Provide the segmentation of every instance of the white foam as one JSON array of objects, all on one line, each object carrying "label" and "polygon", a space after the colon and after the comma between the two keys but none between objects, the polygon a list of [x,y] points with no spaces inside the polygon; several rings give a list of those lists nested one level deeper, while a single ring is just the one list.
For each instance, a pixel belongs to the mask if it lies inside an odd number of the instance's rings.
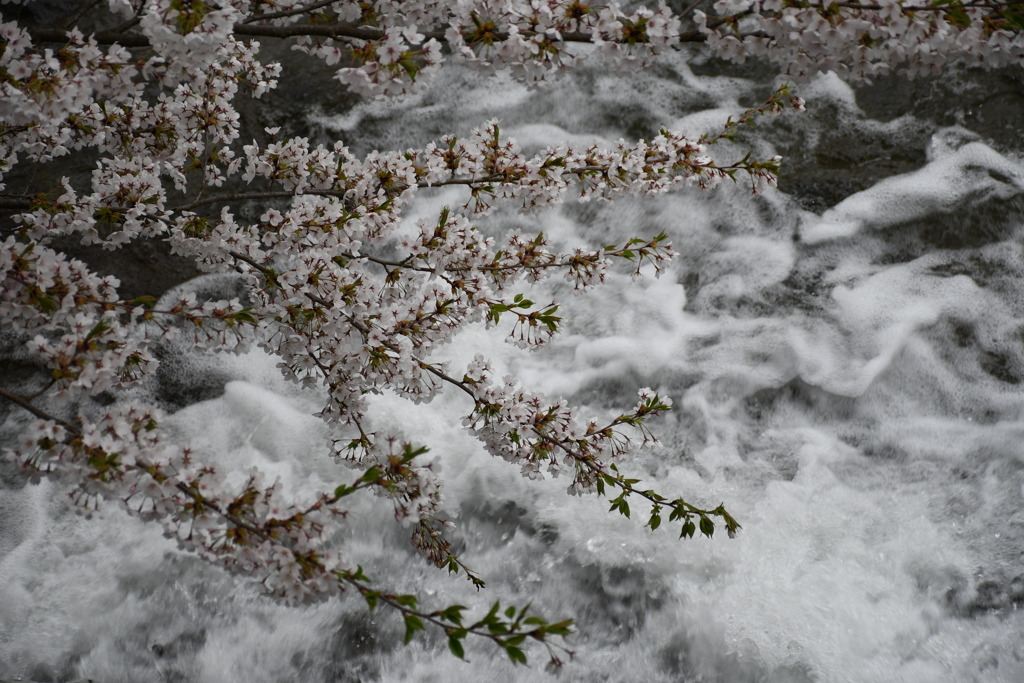
[{"label": "white foam", "polygon": [[829,101],[840,104],[850,110],[857,110],[856,96],[851,86],[833,72],[825,74],[818,74],[808,83],[800,86],[798,92],[805,100],[811,102],[813,106],[821,106],[825,101]]},{"label": "white foam", "polygon": [[867,190],[851,195],[823,214],[819,219],[806,213],[800,231],[801,240],[809,244],[850,237],[865,229],[885,229],[939,213],[947,213],[966,202],[976,202],[994,198],[1007,199],[1024,192],[1024,167],[1017,161],[1002,155],[981,142],[967,142],[953,152],[949,141],[952,136],[938,133],[938,138],[931,147],[932,161],[921,170],[884,179]]}]

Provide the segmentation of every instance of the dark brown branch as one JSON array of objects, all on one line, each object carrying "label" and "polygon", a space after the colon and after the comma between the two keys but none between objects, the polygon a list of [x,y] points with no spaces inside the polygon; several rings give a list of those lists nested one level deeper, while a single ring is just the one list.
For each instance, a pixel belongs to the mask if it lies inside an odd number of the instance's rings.
[{"label": "dark brown branch", "polygon": [[[128,48],[146,48],[151,47],[148,37],[140,33],[108,30],[98,32],[91,35],[97,44],[104,45],[116,44]],[[28,31],[33,43],[57,43],[64,44],[68,42],[67,30],[61,29],[36,29]]]},{"label": "dark brown branch", "polygon": [[0,209],[30,209],[34,198],[24,195],[0,195]]},{"label": "dark brown branch", "polygon": [[[300,37],[347,38],[369,41],[382,40],[386,34],[383,29],[345,24],[296,24],[281,26],[252,23],[277,16],[267,15],[250,19],[243,23],[236,24],[233,31],[235,35],[280,38]],[[92,35],[93,39],[100,45],[118,44],[124,47],[151,47],[148,38],[140,33],[111,30],[104,30]],[[60,29],[34,29],[29,32],[34,43],[67,43],[67,31]],[[563,32],[559,43],[589,43],[593,41],[593,34],[585,32]],[[696,30],[680,34],[680,42],[703,42],[707,37]],[[426,39],[434,39],[446,44],[445,31],[428,31],[423,33]],[[493,37],[497,41],[508,39],[508,33],[496,32]],[[279,16],[288,16],[281,12]]]},{"label": "dark brown branch", "polygon": [[276,12],[250,16],[242,23],[247,24],[299,15],[307,12],[311,12],[336,3],[338,0],[321,0],[310,5]]},{"label": "dark brown branch", "polygon": [[[1009,0],[1011,1],[1000,3],[983,3],[963,2],[962,9],[1000,9],[1010,7],[1019,7],[1024,5],[1020,0]],[[926,11],[939,12],[944,12],[960,8],[952,5],[922,6],[905,5],[900,7],[902,12],[922,12]],[[878,11],[886,8],[880,5],[864,5],[846,2],[836,3],[839,8]]]},{"label": "dark brown branch", "polygon": [[[397,601],[391,594],[375,591],[350,572],[337,572],[336,578],[354,587],[362,594],[373,593],[377,599],[398,611],[403,615],[414,615],[447,632],[452,628],[453,624],[438,618],[439,612],[428,613],[414,609]],[[278,542],[263,529],[253,525],[236,515],[211,502],[192,487],[178,481],[174,486],[180,492],[202,506],[214,511],[235,528],[243,529],[261,540],[273,543]],[[18,405],[41,419],[62,422],[31,405],[28,400],[0,388],[0,395]],[[463,629],[468,633],[488,639],[500,645],[504,640],[501,634],[496,635],[481,626],[474,625]],[[541,627],[521,634],[544,641],[537,635],[545,633]],[[61,423],[67,429],[78,437],[79,433],[69,425]],[[352,487],[350,492],[362,487],[364,482],[359,481]],[[456,557],[456,562],[469,574],[468,568]],[[135,466],[126,466],[127,469],[146,469]],[[336,497],[327,501],[328,505],[337,501]],[[505,639],[511,634],[504,634]]]},{"label": "dark brown branch", "polygon": [[265,275],[269,273],[269,269],[259,264],[255,261],[247,256],[238,252],[230,251],[229,254],[230,255],[237,260],[244,262]]},{"label": "dark brown branch", "polygon": [[75,24],[84,14],[93,9],[102,1],[100,0],[94,0],[86,3],[76,12],[70,15],[62,21],[60,22],[59,26],[65,28],[69,28]]},{"label": "dark brown branch", "polygon": [[267,191],[249,192],[215,195],[198,199],[189,203],[173,207],[173,211],[182,211],[213,203],[242,201],[258,199],[286,199],[304,195],[343,197],[346,192],[335,190],[313,190],[303,193],[281,190],[279,191]]},{"label": "dark brown branch", "polygon": [[552,655],[552,647],[556,647],[572,657],[574,652],[563,647],[554,645],[544,638],[545,632],[543,625],[530,631],[515,633],[498,633],[486,628],[484,622],[479,622],[470,626],[457,628],[454,623],[440,619],[440,612],[426,613],[406,606],[397,601],[395,596],[374,591],[360,581],[350,572],[342,572],[337,574],[339,579],[348,583],[358,590],[361,595],[373,594],[376,599],[399,611],[402,615],[413,615],[441,629],[446,633],[454,631],[463,631],[489,640],[499,646],[503,646],[510,636],[515,637],[520,635],[534,639],[544,644],[552,656],[552,661],[558,665],[562,663]]},{"label": "dark brown branch", "polygon": [[[370,41],[379,40],[385,38],[385,31],[380,29],[342,24],[297,24],[282,26],[251,24],[245,24],[235,25],[234,34],[243,35],[282,38],[305,36],[332,38],[351,38]],[[443,34],[436,32],[424,34],[427,38],[443,38]]]},{"label": "dark brown branch", "polygon": [[141,23],[141,16],[136,15],[118,25],[106,30],[113,34],[118,33],[122,33],[132,28]]},{"label": "dark brown branch", "polygon": [[12,393],[0,388],[0,396],[16,404],[40,419],[45,420],[51,420],[59,422],[57,419],[41,410],[35,406],[27,399],[19,395]]},{"label": "dark brown branch", "polygon": [[[658,506],[680,509],[684,516],[694,515],[701,516],[718,516],[717,511],[699,508],[680,499],[670,501],[650,490],[642,490],[632,485],[629,480],[617,472],[611,476],[601,462],[591,454],[581,454],[569,446],[566,441],[553,438],[536,427],[532,427],[531,431],[541,440],[562,451],[576,462],[599,476],[609,476],[615,480],[615,485],[628,494],[635,494]],[[478,406],[481,402],[467,384],[448,375],[429,364],[421,361],[418,366],[432,374],[467,393]],[[605,432],[629,423],[619,417],[602,428],[595,430],[595,433]]]},{"label": "dark brown branch", "polygon": [[[295,24],[283,26],[268,25],[256,22],[301,15],[331,5],[336,0],[320,0],[304,7],[253,16],[235,25],[234,34],[241,35],[280,38],[298,37],[347,38],[369,41],[382,40],[386,34],[385,29],[349,24]],[[147,36],[127,30],[138,24],[139,20],[136,16],[116,27],[92,34],[97,43],[107,45],[116,43],[124,47],[151,47]],[[67,29],[35,29],[28,32],[35,43],[67,43]],[[1008,0],[1004,2],[968,2],[962,3],[962,9],[979,9],[996,10],[1024,6],[1020,0]],[[561,32],[559,43],[591,43],[594,37],[591,32]],[[903,13],[922,12],[947,12],[954,8],[949,5],[906,5],[899,8]],[[840,2],[833,6],[848,10],[879,11],[885,8],[881,5]],[[679,41],[683,43],[704,42],[708,37],[700,31],[692,30],[680,34]],[[727,22],[734,21],[752,12],[718,17],[708,22],[708,28],[713,29]],[[445,30],[423,31],[424,37],[446,43]],[[510,34],[503,32],[494,32],[492,38],[496,41],[506,40]],[[698,3],[693,3],[682,12],[681,17],[692,11]],[[530,35],[531,31],[523,31],[523,35]]]}]

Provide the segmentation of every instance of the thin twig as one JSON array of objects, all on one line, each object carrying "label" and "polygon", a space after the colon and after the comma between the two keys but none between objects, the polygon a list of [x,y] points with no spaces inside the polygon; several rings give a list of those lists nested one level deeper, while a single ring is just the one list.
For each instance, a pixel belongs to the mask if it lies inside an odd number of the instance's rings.
[{"label": "thin twig", "polygon": [[[543,637],[550,632],[542,625],[531,630],[498,632],[491,631],[483,620],[467,626],[442,618],[442,611],[427,612],[419,610],[401,602],[398,595],[374,590],[359,572],[341,570],[330,572],[341,583],[347,583],[365,597],[370,596],[396,610],[404,616],[414,616],[437,627],[449,635],[455,630],[483,638],[503,647],[509,638],[522,636],[543,642],[551,653],[552,644]],[[193,487],[178,481],[174,486],[180,492],[205,508],[213,511],[232,526],[246,531],[261,540],[272,543],[280,542],[263,529],[250,523],[206,498]],[[0,388],[0,396],[16,404],[41,419],[56,422],[76,438],[81,438],[81,432],[72,425],[58,419],[35,406],[23,397]],[[147,468],[136,465],[123,465],[125,471],[138,470],[154,476]],[[357,489],[370,482],[356,482],[349,492]],[[572,651],[560,646],[554,647],[572,656]],[[327,505],[337,501],[338,496],[324,500]],[[468,568],[455,558],[459,565],[468,573]],[[327,573],[321,564],[318,569]]]},{"label": "thin twig", "polygon": [[336,3],[339,0],[322,0],[307,6],[258,15],[252,15],[246,18],[243,24],[250,24],[263,21],[294,16],[307,12],[311,12]]},{"label": "thin twig", "polygon": [[90,2],[84,3],[81,8],[60,22],[59,26],[62,28],[68,28],[80,19],[84,14],[98,5],[103,0],[93,0]]},{"label": "thin twig", "polygon": [[0,396],[1,396],[25,409],[37,417],[44,420],[51,420],[59,422],[56,418],[48,414],[35,406],[27,399],[21,396],[0,388]]}]

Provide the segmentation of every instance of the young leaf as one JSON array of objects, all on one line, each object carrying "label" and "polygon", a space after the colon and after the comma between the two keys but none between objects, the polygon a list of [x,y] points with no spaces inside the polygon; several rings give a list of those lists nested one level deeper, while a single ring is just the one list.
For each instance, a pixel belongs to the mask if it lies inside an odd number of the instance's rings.
[{"label": "young leaf", "polygon": [[460,659],[465,660],[465,655],[463,646],[460,640],[454,636],[450,636],[448,640],[449,648],[453,655],[454,655]]},{"label": "young leaf", "polygon": [[714,523],[709,517],[702,516],[700,520],[700,529],[701,533],[708,537],[712,537],[715,527]]},{"label": "young leaf", "polygon": [[661,517],[656,513],[652,513],[649,521],[649,525],[652,531],[657,529],[661,523]]},{"label": "young leaf", "polygon": [[404,620],[406,628],[404,639],[404,644],[408,644],[412,639],[416,631],[426,629],[421,619],[416,614],[404,614]]}]

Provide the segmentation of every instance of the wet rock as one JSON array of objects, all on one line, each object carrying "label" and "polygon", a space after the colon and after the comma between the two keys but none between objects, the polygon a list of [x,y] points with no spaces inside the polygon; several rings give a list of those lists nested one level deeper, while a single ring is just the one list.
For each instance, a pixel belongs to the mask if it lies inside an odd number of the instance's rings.
[{"label": "wet rock", "polygon": [[592,564],[581,566],[571,571],[578,594],[593,596],[577,615],[576,619],[585,637],[608,645],[627,642],[641,631],[649,615],[663,607],[665,603],[666,587],[638,566],[613,566]]},{"label": "wet rock", "polygon": [[100,275],[113,275],[120,280],[119,294],[125,301],[141,296],[159,296],[173,287],[202,274],[191,259],[171,253],[170,245],[159,239],[137,239],[115,251],[107,250],[97,246],[82,246],[68,240],[55,241],[53,247],[71,257],[82,261],[94,272]]},{"label": "wet rock", "polygon": [[160,659],[174,659],[184,655],[190,656],[202,649],[207,637],[205,628],[197,631],[185,631],[172,640],[164,643],[155,643],[150,646],[150,651]]},{"label": "wet rock", "polygon": [[986,351],[981,354],[980,363],[985,372],[1002,382],[1014,385],[1021,383],[1021,378],[1013,358],[1004,353],[990,351]]},{"label": "wet rock", "polygon": [[1015,609],[1024,605],[1024,575],[1019,575],[1008,581],[1002,580],[986,580],[976,584],[974,597],[962,610],[963,616],[974,616],[1011,609]]},{"label": "wet rock", "polygon": [[770,670],[761,661],[755,646],[753,653],[740,654],[727,648],[721,643],[700,643],[701,637],[694,638],[692,633],[684,636],[681,632],[675,636],[657,653],[659,668],[676,680],[687,683],[814,683],[818,680],[809,666],[802,662],[787,663]]},{"label": "wet rock", "polygon": [[1024,106],[1024,76],[1019,69],[1009,68],[990,71],[963,68],[950,70],[940,77],[909,80],[896,76],[876,78],[872,84],[856,86],[857,104],[869,118],[885,121],[909,114],[922,119],[934,121],[939,126],[961,125],[997,143],[1000,148],[1021,148],[1024,144],[1024,134],[1019,125],[1019,115]]},{"label": "wet rock", "polygon": [[214,399],[223,395],[225,385],[234,378],[227,373],[209,369],[201,372],[196,372],[196,364],[193,357],[180,351],[171,349],[156,349],[154,355],[160,362],[156,372],[156,387],[155,396],[162,408],[170,413],[202,401]]},{"label": "wet rock", "polygon": [[1000,609],[1006,606],[1008,602],[1005,588],[998,582],[990,580],[979,583],[976,587],[976,597],[970,606],[971,612],[981,612],[991,610]]},{"label": "wet rock", "polygon": [[838,419],[848,419],[857,412],[857,398],[837,395],[810,384],[797,377],[779,387],[771,387],[759,390],[743,399],[744,408],[753,419],[762,420],[781,407],[791,405],[796,406],[805,411],[828,415]]},{"label": "wet rock", "polygon": [[[482,547],[507,545],[519,532],[532,536],[536,535],[538,531],[527,509],[511,500],[501,502],[488,500],[475,500],[462,505],[461,514],[456,527],[457,531],[450,537],[457,551],[465,544],[479,551]],[[557,531],[548,528],[546,538],[557,538]]]},{"label": "wet rock", "polygon": [[367,612],[343,616],[339,621],[328,646],[325,650],[326,662],[322,661],[320,656],[308,651],[295,652],[291,662],[296,671],[296,680],[310,680],[322,675],[323,679],[337,683],[362,683],[366,681],[379,680],[382,660],[380,654],[392,651],[399,641],[393,633],[382,633],[381,628]]}]

